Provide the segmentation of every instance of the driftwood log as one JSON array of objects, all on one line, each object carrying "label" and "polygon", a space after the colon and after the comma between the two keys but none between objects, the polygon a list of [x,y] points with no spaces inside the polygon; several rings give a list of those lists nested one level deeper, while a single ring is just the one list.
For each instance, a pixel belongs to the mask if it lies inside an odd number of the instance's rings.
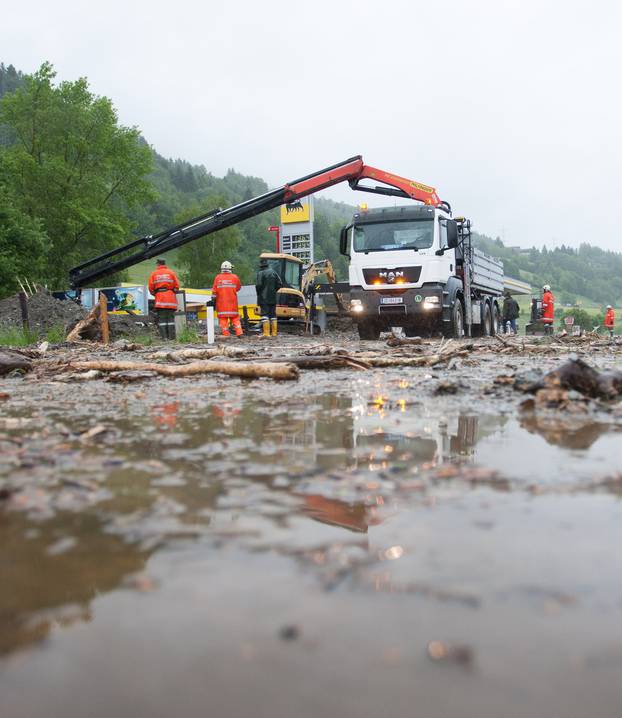
[{"label": "driftwood log", "polygon": [[372,357],[363,355],[359,358],[373,367],[413,366],[433,366],[441,363],[448,362],[451,358],[468,356],[469,350],[465,350],[452,351],[445,354],[436,354],[412,357],[404,356],[386,356],[382,357],[374,356]]},{"label": "driftwood log", "polygon": [[254,349],[249,349],[244,347],[218,346],[219,347],[199,348],[191,348],[174,351],[158,351],[150,354],[146,357],[151,360],[178,361],[182,361],[188,359],[208,359],[219,356],[234,358],[256,353]]},{"label": "driftwood log", "polygon": [[204,374],[220,374],[245,378],[259,378],[263,377],[281,380],[296,380],[299,374],[297,367],[291,363],[255,362],[235,362],[199,361],[181,365],[170,365],[146,362],[114,361],[77,361],[68,363],[65,367],[79,371],[88,371],[93,370],[105,372],[137,371],[146,372],[154,372],[160,375],[171,377],[183,377]]}]

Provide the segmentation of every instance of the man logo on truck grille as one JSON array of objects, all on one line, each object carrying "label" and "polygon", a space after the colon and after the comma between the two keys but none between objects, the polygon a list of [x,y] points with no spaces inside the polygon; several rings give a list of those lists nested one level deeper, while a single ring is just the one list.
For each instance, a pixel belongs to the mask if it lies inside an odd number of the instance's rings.
[{"label": "man logo on truck grille", "polygon": [[386,279],[387,283],[395,283],[397,278],[404,278],[404,271],[395,271],[383,272],[379,272],[379,277]]}]

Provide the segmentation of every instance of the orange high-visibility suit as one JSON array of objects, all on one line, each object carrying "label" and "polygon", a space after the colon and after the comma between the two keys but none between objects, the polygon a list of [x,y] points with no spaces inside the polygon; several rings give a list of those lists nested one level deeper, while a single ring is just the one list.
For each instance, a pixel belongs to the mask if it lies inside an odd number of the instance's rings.
[{"label": "orange high-visibility suit", "polygon": [[215,299],[215,306],[223,336],[230,336],[229,323],[232,323],[236,336],[241,336],[243,333],[238,310],[237,293],[241,287],[240,279],[233,272],[221,272],[215,278],[212,289],[212,294]]},{"label": "orange high-visibility suit", "polygon": [[554,324],[554,304],[555,298],[550,291],[545,291],[542,298],[542,321],[546,324]]},{"label": "orange high-visibility suit", "polygon": [[604,324],[606,328],[611,331],[614,329],[615,321],[615,315],[614,310],[615,309],[611,308],[606,311]]},{"label": "orange high-visibility suit", "polygon": [[165,265],[160,265],[151,273],[149,281],[149,290],[154,296],[155,300],[154,304],[156,310],[165,309],[177,310],[177,302],[175,290],[179,290],[179,282],[177,276],[174,271],[170,269]]}]

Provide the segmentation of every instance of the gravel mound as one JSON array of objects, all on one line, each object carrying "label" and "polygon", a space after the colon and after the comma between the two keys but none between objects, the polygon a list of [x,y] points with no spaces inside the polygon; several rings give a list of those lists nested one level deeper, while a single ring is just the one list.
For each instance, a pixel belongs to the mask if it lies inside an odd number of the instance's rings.
[{"label": "gravel mound", "polygon": [[[62,326],[66,332],[68,327],[84,317],[87,311],[72,301],[68,300],[61,301],[55,298],[48,292],[43,289],[28,298],[28,307],[30,327],[32,331],[42,334],[52,327]],[[0,328],[22,327],[22,320],[19,295],[16,294],[0,302]]]}]

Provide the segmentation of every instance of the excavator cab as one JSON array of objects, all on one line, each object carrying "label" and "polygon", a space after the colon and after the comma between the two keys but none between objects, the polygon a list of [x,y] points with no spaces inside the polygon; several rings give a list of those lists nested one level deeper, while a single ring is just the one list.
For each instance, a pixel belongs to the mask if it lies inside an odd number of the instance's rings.
[{"label": "excavator cab", "polygon": [[277,319],[297,319],[305,322],[308,308],[301,288],[303,273],[303,264],[302,260],[292,255],[281,253],[262,253],[259,259],[267,259],[269,265],[274,269],[281,279],[283,286],[277,293],[277,304],[276,311]]}]

